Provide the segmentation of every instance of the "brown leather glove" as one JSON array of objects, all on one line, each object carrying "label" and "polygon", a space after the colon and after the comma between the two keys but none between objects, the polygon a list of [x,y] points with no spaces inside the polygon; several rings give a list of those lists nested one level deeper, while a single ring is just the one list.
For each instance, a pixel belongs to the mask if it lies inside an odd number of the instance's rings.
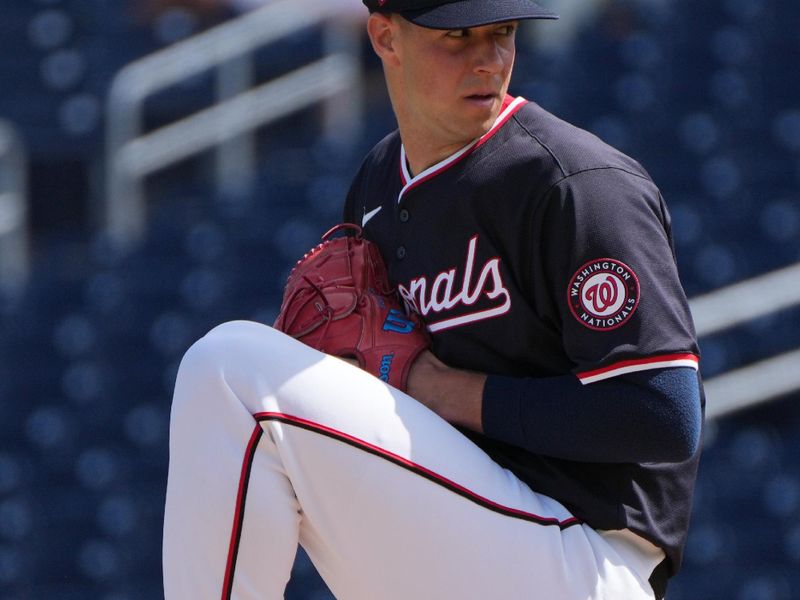
[{"label": "brown leather glove", "polygon": [[[287,280],[280,312],[274,324],[275,328],[323,352],[341,357],[352,357],[358,360],[360,367],[393,386],[405,392],[411,364],[430,345],[428,336],[416,314],[407,314],[396,293],[389,284],[386,268],[376,245],[363,238],[360,226],[341,223],[323,235],[322,242],[299,260]],[[350,228],[355,235],[332,238],[333,233]]]}]

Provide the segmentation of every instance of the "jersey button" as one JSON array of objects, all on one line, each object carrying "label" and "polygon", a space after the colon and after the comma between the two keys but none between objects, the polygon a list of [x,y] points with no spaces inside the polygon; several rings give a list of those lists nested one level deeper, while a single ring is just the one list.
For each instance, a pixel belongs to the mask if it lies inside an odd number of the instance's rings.
[{"label": "jersey button", "polygon": [[401,222],[405,223],[409,221],[410,215],[409,211],[406,209],[401,209],[399,213],[399,218]]},{"label": "jersey button", "polygon": [[406,253],[406,248],[403,246],[399,246],[396,250],[396,256],[399,260],[403,260],[406,256],[407,252]]}]

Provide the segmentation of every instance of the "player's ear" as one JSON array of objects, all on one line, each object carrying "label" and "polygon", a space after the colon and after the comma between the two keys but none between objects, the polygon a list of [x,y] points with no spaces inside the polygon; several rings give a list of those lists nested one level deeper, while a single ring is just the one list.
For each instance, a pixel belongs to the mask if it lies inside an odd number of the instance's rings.
[{"label": "player's ear", "polygon": [[367,24],[367,30],[373,49],[383,62],[395,63],[398,61],[397,50],[397,35],[399,31],[398,25],[391,14],[372,13],[369,18]]}]

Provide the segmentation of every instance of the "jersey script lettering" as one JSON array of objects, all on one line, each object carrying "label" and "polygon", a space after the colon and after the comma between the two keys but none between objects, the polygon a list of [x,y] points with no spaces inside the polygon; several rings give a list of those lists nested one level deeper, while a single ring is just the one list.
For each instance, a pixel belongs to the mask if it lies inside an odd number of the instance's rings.
[{"label": "jersey script lettering", "polygon": [[[475,278],[475,263],[476,249],[479,235],[475,235],[469,241],[463,277],[459,288],[456,267],[441,272],[435,277],[430,285],[427,277],[422,276],[411,280],[407,287],[401,284],[397,287],[402,297],[411,309],[426,317],[428,329],[433,332],[463,325],[499,316],[508,312],[511,306],[510,294],[503,281],[500,266],[500,259],[496,257],[489,259],[480,270],[479,274]],[[460,305],[473,306],[483,296],[494,302],[492,307],[440,320],[427,318],[429,314],[448,311]]]}]

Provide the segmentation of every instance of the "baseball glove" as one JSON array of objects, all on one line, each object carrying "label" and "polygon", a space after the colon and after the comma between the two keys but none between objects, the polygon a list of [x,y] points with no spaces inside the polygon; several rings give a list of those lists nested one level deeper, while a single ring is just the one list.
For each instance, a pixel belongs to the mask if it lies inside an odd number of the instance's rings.
[{"label": "baseball glove", "polygon": [[[391,385],[405,391],[411,364],[430,343],[417,314],[407,315],[396,293],[390,286],[386,269],[377,247],[363,237],[360,226],[345,223],[336,226],[322,236],[322,242],[299,260],[287,279],[281,309],[273,327],[316,349],[334,356],[355,358],[363,369]],[[352,228],[354,236],[332,237],[334,232]]]}]

